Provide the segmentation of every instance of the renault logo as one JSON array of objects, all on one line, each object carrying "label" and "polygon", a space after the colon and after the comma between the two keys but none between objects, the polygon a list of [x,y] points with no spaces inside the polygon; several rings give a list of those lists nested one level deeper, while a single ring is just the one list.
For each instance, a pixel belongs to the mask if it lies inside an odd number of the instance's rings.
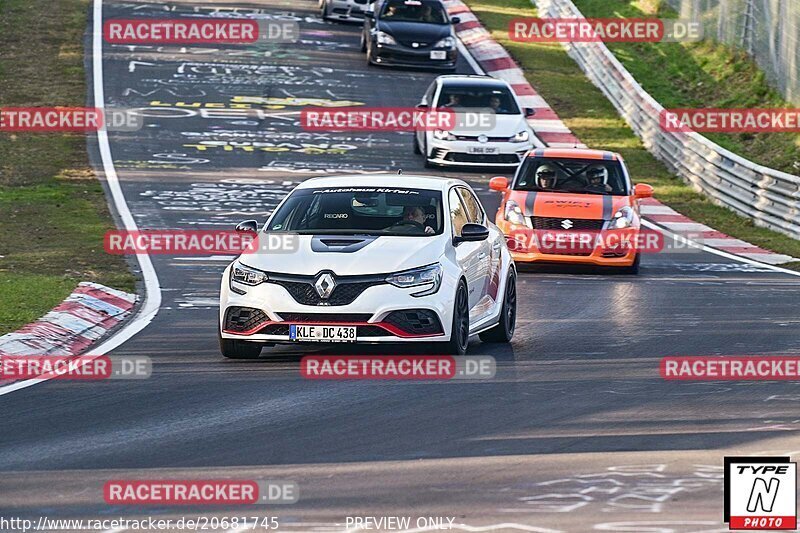
[{"label": "renault logo", "polygon": [[573,227],[574,223],[569,219],[564,219],[561,223],[562,228],[567,230]]},{"label": "renault logo", "polygon": [[318,276],[314,284],[317,293],[321,299],[328,299],[336,286],[335,279],[331,273],[325,272]]}]

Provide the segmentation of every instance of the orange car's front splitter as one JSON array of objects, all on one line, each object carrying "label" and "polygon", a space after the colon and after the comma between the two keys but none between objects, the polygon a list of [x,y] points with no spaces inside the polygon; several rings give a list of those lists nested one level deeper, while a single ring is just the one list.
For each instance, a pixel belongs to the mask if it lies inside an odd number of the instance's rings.
[{"label": "orange car's front splitter", "polygon": [[536,262],[545,263],[559,263],[604,266],[611,266],[624,267],[631,266],[635,260],[635,251],[630,251],[627,255],[620,257],[603,257],[600,252],[595,252],[590,256],[576,255],[548,254],[538,252],[521,252],[512,250],[511,255],[515,262],[526,263],[532,263]]}]

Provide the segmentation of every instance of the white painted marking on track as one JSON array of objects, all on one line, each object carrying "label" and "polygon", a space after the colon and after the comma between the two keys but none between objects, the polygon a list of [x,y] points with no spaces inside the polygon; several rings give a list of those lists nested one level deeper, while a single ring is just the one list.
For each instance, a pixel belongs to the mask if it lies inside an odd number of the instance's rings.
[{"label": "white painted marking on track", "polygon": [[[144,302],[135,316],[114,335],[99,345],[91,348],[96,357],[107,354],[144,329],[155,317],[161,305],[161,290],[158,278],[149,256],[145,254],[137,254],[136,257],[141,270],[145,288]],[[121,219],[125,230],[132,231],[139,230],[126,202],[114,164],[106,128],[104,124],[97,133],[97,137],[105,176],[114,204]],[[93,61],[94,107],[104,109],[105,105],[103,67],[103,41],[102,0],[94,0],[93,11]],[[47,381],[47,379],[31,379],[14,383],[0,388],[0,396],[7,394]],[[85,361],[91,360],[92,356],[86,356]]]},{"label": "white painted marking on track", "polygon": [[764,263],[709,247],[698,243],[647,220],[642,220],[642,225],[646,227],[660,231],[666,234],[682,243],[712,254],[746,264],[793,276],[800,277],[800,272],[795,271],[774,265]]}]

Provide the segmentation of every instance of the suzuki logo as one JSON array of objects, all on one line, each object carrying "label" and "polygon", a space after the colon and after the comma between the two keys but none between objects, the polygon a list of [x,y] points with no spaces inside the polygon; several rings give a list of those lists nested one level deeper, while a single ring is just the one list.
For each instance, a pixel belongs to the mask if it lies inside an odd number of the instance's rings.
[{"label": "suzuki logo", "polygon": [[331,273],[326,272],[319,275],[314,285],[317,293],[321,299],[328,299],[336,286],[335,279]]},{"label": "suzuki logo", "polygon": [[574,223],[569,219],[564,219],[560,224],[563,229],[567,229],[567,230],[573,227]]}]

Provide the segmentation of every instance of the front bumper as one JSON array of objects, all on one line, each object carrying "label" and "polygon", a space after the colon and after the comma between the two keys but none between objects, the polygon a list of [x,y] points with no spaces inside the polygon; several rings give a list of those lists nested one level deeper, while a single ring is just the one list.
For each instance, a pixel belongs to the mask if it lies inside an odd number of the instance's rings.
[{"label": "front bumper", "polygon": [[[633,265],[639,251],[634,248],[612,248],[599,244],[591,248],[581,248],[563,253],[558,253],[558,248],[554,247],[549,250],[544,251],[528,238],[519,239],[520,235],[527,235],[531,232],[524,229],[519,231],[520,226],[515,226],[504,220],[500,220],[498,214],[498,226],[504,232],[511,255],[515,262],[526,263],[553,263],[583,265],[627,267]],[[638,227],[625,230],[627,235],[638,235]]]},{"label": "front bumper", "polygon": [[352,0],[330,0],[330,2],[327,13],[328,18],[349,22],[364,22],[364,13],[367,7],[366,1],[362,6]]},{"label": "front bumper", "polygon": [[[424,68],[452,70],[456,68],[458,53],[456,49],[448,50],[433,49],[429,48],[417,49],[400,45],[379,45],[373,41],[370,45],[371,47],[371,59],[373,64],[388,66],[409,67],[420,67]],[[431,59],[431,51],[445,51],[445,59]]]},{"label": "front bumper", "polygon": [[[453,141],[439,140],[429,136],[430,151],[428,155],[430,162],[438,165],[465,166],[510,167],[517,167],[524,158],[525,154],[533,148],[533,144],[529,142],[516,143],[506,142],[489,142],[483,143],[476,141],[457,140]],[[492,148],[496,149],[494,154],[470,153],[470,149],[483,149]]]},{"label": "front bumper", "polygon": [[[304,305],[297,302],[284,287],[273,283],[264,283],[255,287],[248,287],[245,296],[223,290],[220,309],[221,336],[225,338],[270,343],[299,343],[289,337],[289,327],[293,324],[307,324],[357,327],[356,343],[388,343],[445,341],[449,340],[452,321],[452,302],[445,297],[446,291],[445,283],[433,296],[414,297],[409,294],[420,291],[419,287],[404,289],[385,284],[368,287],[348,305]],[[414,324],[404,323],[402,314],[425,311],[429,317],[435,317],[435,327],[415,331]],[[230,312],[236,312],[234,308],[252,308],[264,314],[253,317],[252,323],[242,323],[241,327],[231,328]]]}]

